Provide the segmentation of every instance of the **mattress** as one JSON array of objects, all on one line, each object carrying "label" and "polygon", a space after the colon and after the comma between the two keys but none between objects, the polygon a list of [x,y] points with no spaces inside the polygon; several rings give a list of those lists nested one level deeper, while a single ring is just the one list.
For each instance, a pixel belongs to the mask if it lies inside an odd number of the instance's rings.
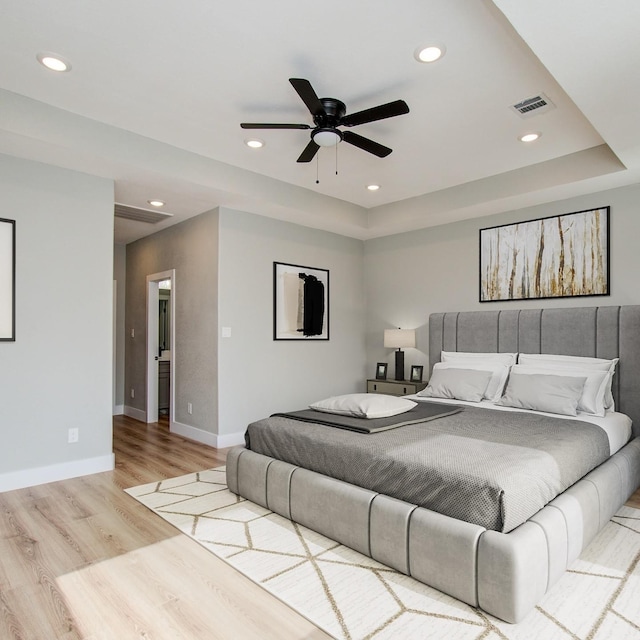
[{"label": "mattress", "polygon": [[[632,438],[632,421],[630,417],[620,412],[610,411],[601,417],[579,411],[575,419],[596,425],[603,429],[607,435],[609,442],[610,454],[612,455],[621,449]],[[524,410],[505,406],[501,406],[486,400],[479,403],[474,403],[457,400],[452,400],[439,398],[433,399],[413,394],[404,397],[417,402],[429,403],[434,402],[440,404],[452,404],[460,406],[472,406],[511,412]],[[573,417],[543,412],[535,412],[536,414],[561,419],[574,419]]]},{"label": "mattress", "polygon": [[458,414],[381,433],[363,435],[318,424],[304,423],[282,417],[272,417],[250,424],[247,431],[247,447],[259,453],[495,531],[508,532],[527,520],[558,495],[608,458],[611,453],[609,434],[600,425],[582,420],[553,417],[535,412],[498,410],[491,404],[491,408],[467,406]]}]

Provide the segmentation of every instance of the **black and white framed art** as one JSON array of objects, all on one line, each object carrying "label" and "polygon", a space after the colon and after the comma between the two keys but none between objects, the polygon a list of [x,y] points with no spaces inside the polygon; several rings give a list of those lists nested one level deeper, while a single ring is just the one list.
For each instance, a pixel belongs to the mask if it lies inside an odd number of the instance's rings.
[{"label": "black and white framed art", "polygon": [[278,262],[274,262],[273,273],[274,307],[274,340],[329,340],[329,270],[313,267]]},{"label": "black and white framed art", "polygon": [[15,274],[16,258],[15,254],[16,248],[16,224],[14,220],[0,219],[0,341],[15,341]]}]

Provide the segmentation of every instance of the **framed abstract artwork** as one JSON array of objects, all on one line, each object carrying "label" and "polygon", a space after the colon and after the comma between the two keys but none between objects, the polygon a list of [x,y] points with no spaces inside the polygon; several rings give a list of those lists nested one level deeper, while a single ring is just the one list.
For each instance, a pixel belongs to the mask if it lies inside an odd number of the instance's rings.
[{"label": "framed abstract artwork", "polygon": [[16,259],[15,255],[16,247],[16,224],[14,220],[0,219],[0,341],[15,341],[15,275]]},{"label": "framed abstract artwork", "polygon": [[609,271],[609,228],[610,206],[536,219],[529,221],[480,229],[479,246],[480,259],[479,298],[480,302],[585,296],[602,296],[610,294]]},{"label": "framed abstract artwork", "polygon": [[273,262],[274,319],[273,340],[329,340],[329,270],[285,263]]}]

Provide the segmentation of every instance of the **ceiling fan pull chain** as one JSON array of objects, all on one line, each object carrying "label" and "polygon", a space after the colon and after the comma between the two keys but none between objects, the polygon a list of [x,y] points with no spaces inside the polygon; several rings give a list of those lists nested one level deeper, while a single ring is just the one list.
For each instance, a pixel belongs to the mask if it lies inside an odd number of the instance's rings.
[{"label": "ceiling fan pull chain", "polygon": [[338,146],[336,143],[335,148],[335,169],[336,167],[335,173],[337,177],[338,174]]},{"label": "ceiling fan pull chain", "polygon": [[319,154],[316,154],[316,184],[319,184]]}]

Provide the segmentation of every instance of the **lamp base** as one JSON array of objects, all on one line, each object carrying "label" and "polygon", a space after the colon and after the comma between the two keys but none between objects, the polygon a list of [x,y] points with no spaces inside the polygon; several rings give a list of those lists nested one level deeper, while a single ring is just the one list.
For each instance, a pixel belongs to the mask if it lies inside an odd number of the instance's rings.
[{"label": "lamp base", "polygon": [[400,348],[395,353],[395,380],[401,381],[405,379],[404,376],[404,353]]}]

